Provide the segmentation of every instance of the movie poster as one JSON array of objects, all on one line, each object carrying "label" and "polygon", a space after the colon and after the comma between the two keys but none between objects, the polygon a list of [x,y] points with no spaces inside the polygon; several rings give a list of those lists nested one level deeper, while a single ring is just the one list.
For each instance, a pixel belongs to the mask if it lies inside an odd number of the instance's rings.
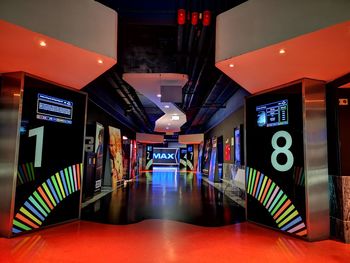
[{"label": "movie poster", "polygon": [[116,188],[117,184],[117,183],[121,181],[123,177],[122,152],[122,146],[120,129],[115,128],[111,126],[109,126],[109,153],[110,159],[111,175],[112,189]]},{"label": "movie poster", "polygon": [[231,157],[231,150],[230,141],[228,137],[225,141],[225,161],[230,161]]},{"label": "movie poster", "polygon": [[104,135],[104,128],[100,123],[96,123],[96,127],[95,144],[96,161],[95,180],[95,187],[94,191],[97,192],[101,191],[102,182],[103,166],[103,155]]}]

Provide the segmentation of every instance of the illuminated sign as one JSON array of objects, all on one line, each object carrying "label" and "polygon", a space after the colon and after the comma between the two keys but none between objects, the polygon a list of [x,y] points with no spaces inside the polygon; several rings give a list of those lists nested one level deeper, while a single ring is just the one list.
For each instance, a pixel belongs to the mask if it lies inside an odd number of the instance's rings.
[{"label": "illuminated sign", "polygon": [[256,106],[257,118],[257,125],[260,127],[270,127],[282,125],[287,125],[288,123],[288,101],[289,100],[285,99],[280,101],[272,102],[267,104]]},{"label": "illuminated sign", "polygon": [[153,150],[153,164],[156,165],[178,165],[179,161],[179,149],[177,148],[158,148],[154,147]]}]

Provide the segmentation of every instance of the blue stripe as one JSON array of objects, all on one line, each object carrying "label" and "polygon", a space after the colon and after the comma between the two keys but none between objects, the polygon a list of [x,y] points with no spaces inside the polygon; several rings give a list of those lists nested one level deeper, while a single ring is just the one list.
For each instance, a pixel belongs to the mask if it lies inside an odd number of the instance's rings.
[{"label": "blue stripe", "polygon": [[24,206],[25,206],[31,211],[38,217],[42,220],[40,221],[44,221],[46,219],[30,204],[27,200],[24,204]]},{"label": "blue stripe", "polygon": [[48,180],[46,181],[51,191],[51,192],[53,195],[56,201],[56,203],[57,205],[60,201],[57,196],[55,189],[53,187],[50,179],[46,179]]},{"label": "blue stripe", "polygon": [[268,211],[271,212],[278,201],[282,195],[283,193],[284,192],[280,189],[277,196],[269,208]]},{"label": "blue stripe", "polygon": [[40,212],[46,217],[49,215],[45,212],[45,211],[41,206],[40,204],[39,206],[39,202],[38,204],[35,199],[31,196],[30,195],[29,199]]},{"label": "blue stripe", "polygon": [[61,179],[64,186],[64,188],[66,196],[70,195],[69,194],[66,183],[66,180],[62,169],[60,172]]},{"label": "blue stripe", "polygon": [[12,233],[16,233],[15,234],[22,232],[22,231],[13,227],[12,229]]},{"label": "blue stripe", "polygon": [[260,189],[264,175],[264,174],[261,173],[259,182],[257,191],[256,192],[255,198],[257,199],[260,191]]},{"label": "blue stripe", "polygon": [[299,216],[296,218],[288,224],[281,229],[283,231],[287,231],[285,230],[295,225],[299,222],[302,221],[302,218]]},{"label": "blue stripe", "polygon": [[23,172],[21,165],[18,166],[19,170],[23,183],[27,182],[26,181],[26,179]]}]

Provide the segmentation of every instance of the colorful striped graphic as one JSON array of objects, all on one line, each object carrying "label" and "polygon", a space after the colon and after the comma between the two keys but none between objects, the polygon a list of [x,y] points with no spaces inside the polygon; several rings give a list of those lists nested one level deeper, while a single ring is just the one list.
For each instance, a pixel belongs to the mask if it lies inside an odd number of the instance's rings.
[{"label": "colorful striped graphic", "polygon": [[150,159],[146,165],[145,169],[147,170],[150,169],[153,164],[153,159]]},{"label": "colorful striped graphic", "polygon": [[191,170],[192,171],[194,167],[193,168],[193,163],[189,160],[187,160],[187,164],[188,170]]},{"label": "colorful striped graphic", "polygon": [[82,170],[82,164],[75,164],[60,171],[53,175],[40,185],[28,198],[15,216],[13,223],[12,233],[16,234],[21,232],[39,228],[50,213],[60,202],[73,193],[80,190],[80,178]]},{"label": "colorful striped graphic", "polygon": [[288,197],[279,186],[268,177],[259,171],[252,168],[246,167],[246,178],[247,186],[246,184],[247,193],[249,194],[257,200],[267,209],[269,213],[273,218],[277,225],[280,230],[288,232],[300,236],[307,236],[307,231],[306,226],[302,218],[297,210],[291,201]]},{"label": "colorful striped graphic", "polygon": [[295,167],[294,169],[293,176],[295,184],[301,186],[305,186],[305,182],[304,171],[303,167]]},{"label": "colorful striped graphic", "polygon": [[17,178],[17,186],[22,185],[24,184],[35,180],[34,165],[33,161],[28,163],[18,165]]}]

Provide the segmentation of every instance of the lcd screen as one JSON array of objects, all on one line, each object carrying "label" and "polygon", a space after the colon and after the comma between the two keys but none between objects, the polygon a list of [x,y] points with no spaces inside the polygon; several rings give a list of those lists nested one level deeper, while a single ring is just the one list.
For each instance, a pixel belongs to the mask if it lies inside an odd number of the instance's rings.
[{"label": "lcd screen", "polygon": [[286,99],[282,100],[266,104],[260,105],[256,107],[257,121],[258,128],[259,127],[270,127],[283,125],[287,125],[288,123],[288,101],[289,100]]}]

